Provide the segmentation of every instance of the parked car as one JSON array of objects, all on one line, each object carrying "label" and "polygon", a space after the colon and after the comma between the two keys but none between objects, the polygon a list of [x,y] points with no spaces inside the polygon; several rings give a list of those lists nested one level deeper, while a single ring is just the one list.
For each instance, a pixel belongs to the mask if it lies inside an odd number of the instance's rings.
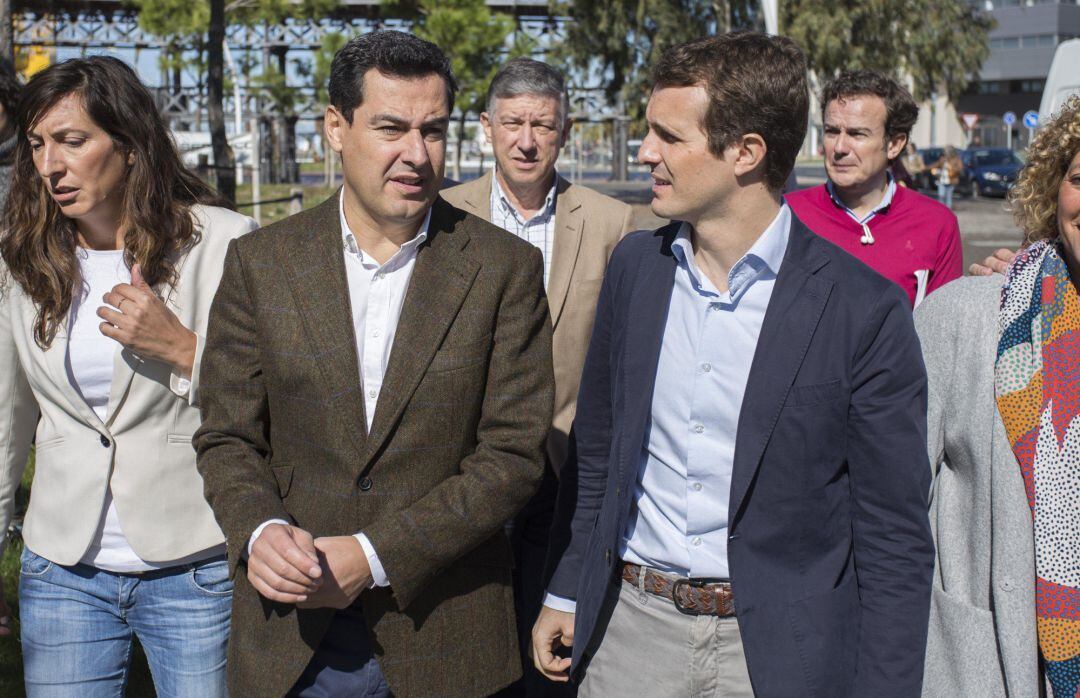
[{"label": "parked car", "polygon": [[917,189],[923,191],[932,191],[936,191],[938,174],[937,169],[932,167],[942,156],[944,152],[944,148],[940,147],[929,147],[920,149],[918,151],[927,169],[917,177],[915,179]]},{"label": "parked car", "polygon": [[1004,197],[1016,179],[1018,174],[1024,163],[1016,153],[1006,148],[970,148],[960,153],[966,169],[957,188],[975,198],[982,196],[1000,196]]}]

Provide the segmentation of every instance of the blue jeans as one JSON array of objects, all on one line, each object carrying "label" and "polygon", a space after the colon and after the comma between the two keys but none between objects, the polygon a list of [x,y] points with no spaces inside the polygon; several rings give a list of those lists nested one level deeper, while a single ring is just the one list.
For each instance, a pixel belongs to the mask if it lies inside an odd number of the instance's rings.
[{"label": "blue jeans", "polygon": [[28,698],[91,698],[123,696],[131,661],[132,637],[137,637],[146,654],[159,698],[224,698],[226,649],[233,586],[224,557],[142,574],[117,574],[82,564],[66,567],[53,563],[24,548],[21,564],[19,598],[25,688]]},{"label": "blue jeans", "polygon": [[939,180],[938,185],[938,195],[939,201],[951,209],[955,185],[951,184],[945,184]]}]

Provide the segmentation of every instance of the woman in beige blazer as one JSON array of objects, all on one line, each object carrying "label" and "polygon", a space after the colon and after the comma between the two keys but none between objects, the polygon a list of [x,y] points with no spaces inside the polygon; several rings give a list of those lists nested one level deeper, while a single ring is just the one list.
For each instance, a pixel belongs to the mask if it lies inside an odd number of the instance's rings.
[{"label": "woman in beige blazer", "polygon": [[118,695],[126,681],[133,635],[144,646],[159,695],[222,696],[231,589],[224,557],[224,538],[205,500],[190,439],[198,424],[199,367],[208,314],[230,240],[253,229],[253,220],[204,203],[215,200],[214,192],[184,168],[152,98],[129,67],[114,58],[96,57],[59,63],[34,76],[24,90],[17,117],[20,138],[6,220],[0,240],[0,531],[9,528],[14,498],[32,441],[36,440],[36,467],[25,525],[19,596],[25,682],[28,696]]}]

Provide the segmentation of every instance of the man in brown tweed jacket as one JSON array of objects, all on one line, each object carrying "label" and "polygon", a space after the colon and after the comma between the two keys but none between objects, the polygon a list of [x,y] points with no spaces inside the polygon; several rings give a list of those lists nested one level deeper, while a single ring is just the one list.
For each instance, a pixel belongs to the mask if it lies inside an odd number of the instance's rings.
[{"label": "man in brown tweed jacket", "polygon": [[232,243],[213,310],[201,369],[204,424],[194,438],[208,499],[227,537],[236,583],[228,658],[229,691],[235,696],[485,696],[507,685],[519,675],[510,574],[512,558],[502,525],[530,498],[543,472],[543,445],[552,414],[551,332],[539,249],[438,199],[455,86],[449,63],[437,46],[400,32],[375,32],[352,39],[336,56],[331,69],[326,140],[342,157],[345,187],[327,202]]}]

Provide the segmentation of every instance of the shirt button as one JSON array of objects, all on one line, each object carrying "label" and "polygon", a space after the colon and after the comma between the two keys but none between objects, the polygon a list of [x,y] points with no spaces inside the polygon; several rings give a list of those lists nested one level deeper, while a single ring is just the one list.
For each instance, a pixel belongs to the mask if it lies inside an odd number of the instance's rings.
[{"label": "shirt button", "polygon": [[381,331],[377,329],[372,332],[372,336],[376,338],[380,337],[381,335]]},{"label": "shirt button", "polygon": [[371,478],[366,476],[359,479],[357,483],[358,487],[361,491],[370,491],[373,485]]},{"label": "shirt button", "polygon": [[699,424],[693,427],[694,432],[700,434],[704,432],[705,431],[705,427],[703,425]]},{"label": "shirt button", "polygon": [[693,489],[696,491],[700,491],[703,489],[703,485],[699,482],[693,484]]},{"label": "shirt button", "polygon": [[368,392],[368,397],[374,399],[377,395],[377,391],[371,388]]},{"label": "shirt button", "polygon": [[710,372],[712,367],[710,363],[704,363],[703,365],[702,363],[702,368],[703,372]]},{"label": "shirt button", "polygon": [[700,546],[702,541],[700,537],[694,537],[691,541],[692,545],[696,546]]},{"label": "shirt button", "polygon": [[101,435],[99,440],[102,446],[108,448],[111,444],[110,439],[104,435]]}]

